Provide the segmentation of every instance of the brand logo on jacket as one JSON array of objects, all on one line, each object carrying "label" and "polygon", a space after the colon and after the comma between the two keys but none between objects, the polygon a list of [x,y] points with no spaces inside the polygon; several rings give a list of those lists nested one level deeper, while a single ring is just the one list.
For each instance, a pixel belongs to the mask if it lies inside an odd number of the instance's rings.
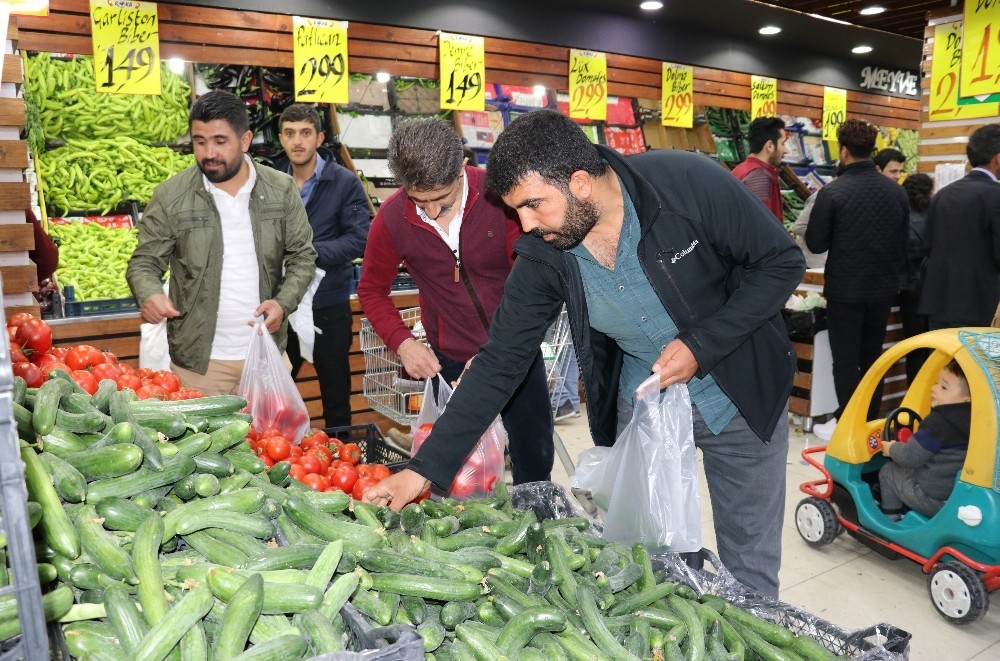
[{"label": "brand logo on jacket", "polygon": [[891,70],[878,67],[866,66],[860,71],[860,88],[878,90],[893,94],[916,97],[919,93],[918,78],[915,73],[903,70]]},{"label": "brand logo on jacket", "polygon": [[694,249],[699,243],[699,240],[694,240],[688,247],[674,254],[673,258],[671,260],[671,264],[675,264],[684,257],[691,253]]}]

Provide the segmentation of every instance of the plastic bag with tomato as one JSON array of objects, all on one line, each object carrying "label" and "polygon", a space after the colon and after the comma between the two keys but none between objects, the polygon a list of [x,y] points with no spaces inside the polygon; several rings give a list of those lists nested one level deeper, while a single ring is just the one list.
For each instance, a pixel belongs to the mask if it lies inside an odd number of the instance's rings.
[{"label": "plastic bag with tomato", "polygon": [[279,430],[282,436],[297,444],[311,425],[307,408],[285,364],[273,338],[262,323],[256,323],[249,347],[237,393],[248,401],[243,411],[253,416],[252,426],[259,434],[270,427]]},{"label": "plastic bag with tomato", "polygon": [[[457,473],[450,489],[450,495],[456,498],[466,498],[482,496],[491,494],[497,481],[504,479],[504,451],[507,441],[507,435],[498,416],[476,444]],[[438,376],[433,379],[428,379],[425,387],[423,401],[420,412],[412,427],[413,439],[412,451],[416,453],[429,434],[430,429],[444,411],[453,391],[442,377]],[[433,386],[437,382],[437,393]]]}]

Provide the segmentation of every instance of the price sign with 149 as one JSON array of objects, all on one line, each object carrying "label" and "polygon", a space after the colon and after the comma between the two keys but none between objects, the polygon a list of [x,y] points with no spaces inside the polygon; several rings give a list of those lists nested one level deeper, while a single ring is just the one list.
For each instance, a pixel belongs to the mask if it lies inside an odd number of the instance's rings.
[{"label": "price sign with 149", "polygon": [[441,73],[440,88],[440,106],[444,109],[475,111],[483,111],[485,107],[485,65],[484,42],[483,37],[441,33],[439,44],[440,68]]},{"label": "price sign with 149", "polygon": [[127,1],[112,3],[91,0],[91,22],[94,53],[96,87],[98,92],[132,94],[161,94],[160,79],[157,9],[155,3]]}]

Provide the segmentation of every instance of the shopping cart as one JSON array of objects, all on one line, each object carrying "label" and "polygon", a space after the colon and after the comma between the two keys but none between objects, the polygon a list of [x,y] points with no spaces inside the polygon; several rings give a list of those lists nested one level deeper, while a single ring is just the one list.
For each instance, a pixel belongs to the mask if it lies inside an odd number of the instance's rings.
[{"label": "shopping cart", "polygon": [[[400,425],[411,425],[419,413],[426,381],[411,378],[404,370],[397,354],[388,348],[372,327],[368,318],[362,318],[359,339],[365,363],[365,374],[363,378],[363,393],[372,408]],[[411,329],[417,341],[425,341],[425,335],[420,319],[420,307],[400,310],[403,322]]]},{"label": "shopping cart", "polygon": [[[570,362],[570,352],[574,351],[567,311],[564,305],[559,315],[547,332],[541,348],[547,376],[551,410],[554,418],[557,413]],[[557,431],[553,429],[553,442],[555,451],[568,474],[572,475],[575,471],[575,466],[564,445]],[[569,387],[578,387],[578,384],[570,384]]]}]

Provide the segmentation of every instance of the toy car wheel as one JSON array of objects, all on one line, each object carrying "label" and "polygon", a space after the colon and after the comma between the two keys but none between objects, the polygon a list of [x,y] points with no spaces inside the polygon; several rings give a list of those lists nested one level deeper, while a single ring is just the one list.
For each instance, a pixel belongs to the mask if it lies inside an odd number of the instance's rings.
[{"label": "toy car wheel", "polygon": [[960,562],[945,562],[935,565],[929,576],[928,587],[932,602],[940,614],[954,624],[966,624],[981,619],[988,610],[989,596],[981,577],[973,570]]},{"label": "toy car wheel", "polygon": [[809,544],[815,546],[822,546],[830,543],[842,532],[842,527],[837,518],[834,508],[828,501],[814,497],[810,497],[801,501],[796,509],[795,518],[796,527],[801,537]]}]

